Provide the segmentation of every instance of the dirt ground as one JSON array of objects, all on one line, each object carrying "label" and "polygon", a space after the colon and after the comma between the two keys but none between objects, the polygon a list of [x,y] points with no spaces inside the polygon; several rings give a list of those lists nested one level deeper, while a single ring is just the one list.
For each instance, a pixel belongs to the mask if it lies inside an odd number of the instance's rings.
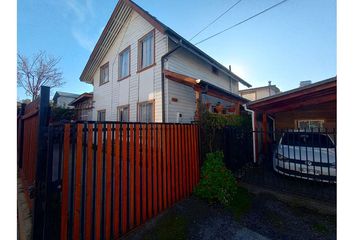
[{"label": "dirt ground", "polygon": [[282,202],[267,194],[260,194],[256,195],[249,193],[246,189],[239,188],[239,197],[229,208],[225,208],[220,205],[209,205],[208,203],[193,196],[176,204],[176,205],[127,235],[124,239],[336,239],[336,216],[324,215],[308,209],[299,207]]}]

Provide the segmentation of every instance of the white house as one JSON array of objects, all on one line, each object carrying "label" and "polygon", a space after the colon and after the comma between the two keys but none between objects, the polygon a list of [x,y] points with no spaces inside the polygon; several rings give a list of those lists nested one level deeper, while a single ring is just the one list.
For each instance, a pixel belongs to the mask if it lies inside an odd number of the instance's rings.
[{"label": "white house", "polygon": [[65,108],[73,108],[70,104],[72,101],[76,99],[79,95],[80,94],[76,94],[65,92],[63,92],[57,91],[53,97],[53,102],[55,106]]},{"label": "white house", "polygon": [[279,88],[275,85],[271,85],[270,81],[268,86],[266,86],[241,90],[239,92],[241,96],[251,101],[253,101],[267,97],[272,96],[281,92]]},{"label": "white house", "polygon": [[94,101],[93,119],[97,120],[153,122],[190,122],[195,120],[198,114],[196,105],[198,98],[208,105],[212,111],[216,105],[223,105],[223,113],[239,113],[240,105],[248,101],[239,96],[239,83],[251,88],[251,85],[239,77],[168,27],[130,0],[120,0],[116,6],[95,47],[80,77],[81,81],[93,84]]}]

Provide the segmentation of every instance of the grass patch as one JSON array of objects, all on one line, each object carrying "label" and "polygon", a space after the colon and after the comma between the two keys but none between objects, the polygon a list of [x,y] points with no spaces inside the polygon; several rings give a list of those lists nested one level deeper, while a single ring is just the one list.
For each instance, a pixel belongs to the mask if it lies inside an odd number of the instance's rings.
[{"label": "grass patch", "polygon": [[237,187],[237,191],[236,196],[231,202],[229,207],[228,207],[232,212],[237,220],[239,219],[246,213],[250,210],[252,202],[252,197],[250,193],[249,193],[247,189],[241,187]]},{"label": "grass patch", "polygon": [[322,234],[326,234],[330,232],[329,231],[326,226],[325,224],[320,223],[316,222],[318,223],[313,224],[312,229],[317,232]]},{"label": "grass patch", "polygon": [[187,237],[187,221],[185,217],[181,215],[176,214],[172,214],[172,215],[165,216],[165,217],[159,220],[154,229],[153,229],[143,237],[146,240],[150,240],[154,239],[159,240],[171,239],[171,238],[180,240],[188,238]]}]

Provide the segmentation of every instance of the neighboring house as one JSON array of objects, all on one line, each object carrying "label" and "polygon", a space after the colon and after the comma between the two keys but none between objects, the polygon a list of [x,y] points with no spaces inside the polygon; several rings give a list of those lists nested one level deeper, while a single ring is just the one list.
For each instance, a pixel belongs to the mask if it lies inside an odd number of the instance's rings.
[{"label": "neighboring house", "polygon": [[259,87],[255,88],[251,88],[239,91],[241,96],[251,101],[257,100],[263,98],[275,95],[276,94],[280,93],[280,89],[275,85],[271,85],[270,81],[268,86]]},{"label": "neighboring house", "polygon": [[78,120],[87,121],[91,121],[92,119],[93,99],[93,93],[84,93],[80,95],[74,100],[69,104],[69,106],[73,106],[75,111],[76,111],[76,119]]},{"label": "neighboring house", "polygon": [[94,104],[93,119],[98,120],[153,122],[190,122],[196,120],[198,116],[197,104],[198,100],[208,104],[210,111],[221,105],[224,113],[239,114],[241,105],[249,101],[239,96],[239,83],[251,88],[251,85],[242,79],[152,16],[133,2],[129,0],[120,0],[116,6],[95,47],[80,77],[81,81],[93,84],[93,98]]},{"label": "neighboring house", "polygon": [[67,108],[71,108],[73,107],[68,105],[80,95],[71,93],[65,92],[63,92],[57,91],[54,96],[53,99],[53,104],[58,107]]}]

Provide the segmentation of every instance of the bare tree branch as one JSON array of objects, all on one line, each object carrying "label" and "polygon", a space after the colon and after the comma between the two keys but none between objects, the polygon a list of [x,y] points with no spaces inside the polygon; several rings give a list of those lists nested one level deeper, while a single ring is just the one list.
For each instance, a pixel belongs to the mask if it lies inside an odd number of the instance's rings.
[{"label": "bare tree branch", "polygon": [[48,86],[52,88],[61,86],[66,83],[63,80],[63,74],[57,66],[61,59],[56,57],[48,56],[45,51],[40,51],[33,56],[30,61],[25,55],[18,54],[17,67],[17,85],[25,90],[27,95],[31,96],[33,100],[38,97],[40,90],[42,85]]}]

